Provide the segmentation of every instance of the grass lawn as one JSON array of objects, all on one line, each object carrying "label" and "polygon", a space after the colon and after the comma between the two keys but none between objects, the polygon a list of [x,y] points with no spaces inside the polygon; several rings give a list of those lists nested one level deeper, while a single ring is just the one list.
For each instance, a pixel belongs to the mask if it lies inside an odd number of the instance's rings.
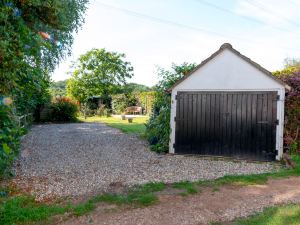
[{"label": "grass lawn", "polygon": [[239,219],[234,221],[233,224],[240,225],[293,225],[299,225],[300,223],[300,204],[288,204],[290,205],[279,206],[267,208],[261,213],[251,216],[245,219]]},{"label": "grass lawn", "polygon": [[85,120],[84,117],[79,117],[78,119],[83,122],[101,122],[106,124],[109,126],[120,129],[122,131],[125,133],[132,133],[140,135],[143,135],[145,132],[145,128],[146,130],[145,124],[147,121],[149,117],[148,116],[142,117],[133,118],[133,122],[131,123],[128,122],[128,120],[122,120],[121,118],[115,117],[103,117],[96,116],[92,117],[87,117]]}]

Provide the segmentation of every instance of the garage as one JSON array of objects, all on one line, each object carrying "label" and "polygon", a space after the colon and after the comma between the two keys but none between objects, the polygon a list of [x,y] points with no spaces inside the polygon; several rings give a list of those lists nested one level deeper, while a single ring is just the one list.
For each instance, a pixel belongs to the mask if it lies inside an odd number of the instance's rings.
[{"label": "garage", "polygon": [[221,46],[219,50],[195,68],[191,73],[186,75],[180,80],[169,90],[172,96],[171,115],[171,132],[169,152],[179,154],[195,154],[211,156],[221,156],[264,161],[280,160],[283,152],[284,99],[285,92],[291,88],[275,77],[271,73],[236,50],[231,45],[226,43]]}]

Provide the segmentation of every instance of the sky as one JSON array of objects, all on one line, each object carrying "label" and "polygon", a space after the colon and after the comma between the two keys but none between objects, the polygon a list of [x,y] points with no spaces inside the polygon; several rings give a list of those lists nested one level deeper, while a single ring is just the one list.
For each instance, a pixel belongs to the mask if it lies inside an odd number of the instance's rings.
[{"label": "sky", "polygon": [[233,47],[265,68],[270,71],[282,69],[285,58],[300,58],[300,13],[300,0],[183,0],[90,0],[82,28],[74,36],[74,43],[72,47],[72,55],[65,59],[52,74],[52,79],[56,81],[70,78],[70,65],[82,54],[93,48],[104,48],[108,51],[112,51],[126,54],[125,60],[130,62],[134,68],[134,77],[127,81],[151,86],[155,85],[159,79],[156,73],[157,67],[170,68],[173,62],[179,64],[186,62],[199,64],[217,50],[224,42],[231,43]]}]

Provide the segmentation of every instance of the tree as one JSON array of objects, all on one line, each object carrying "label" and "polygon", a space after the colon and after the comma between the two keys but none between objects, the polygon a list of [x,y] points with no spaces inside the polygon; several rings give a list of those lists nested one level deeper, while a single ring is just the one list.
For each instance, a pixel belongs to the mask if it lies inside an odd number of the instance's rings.
[{"label": "tree", "polygon": [[156,87],[156,93],[151,116],[150,117],[146,126],[147,132],[146,131],[147,138],[151,146],[151,149],[157,152],[167,152],[168,148],[170,132],[170,118],[171,100],[170,95],[165,91],[168,89],[177,81],[190,72],[197,66],[193,63],[184,63],[180,65],[172,64],[171,70],[166,70],[162,68],[158,68],[158,75],[160,79]]},{"label": "tree", "polygon": [[6,174],[7,169],[12,162],[18,151],[18,145],[21,134],[18,124],[15,120],[16,116],[34,112],[44,103],[49,100],[49,95],[48,90],[50,82],[50,78],[49,74],[53,71],[60,60],[70,53],[73,40],[73,34],[79,29],[83,22],[83,17],[88,0],[0,0],[0,100],[4,97],[13,99],[13,104],[9,105],[4,105],[0,101],[0,178]]},{"label": "tree", "polygon": [[25,0],[4,0],[0,2],[0,95],[11,96],[14,100],[14,105],[18,114],[28,113],[34,111],[37,105],[47,100],[48,95],[47,91],[49,86],[49,73],[53,71],[60,60],[70,53],[73,40],[73,32],[78,30],[83,22],[83,15],[86,9],[87,0]]},{"label": "tree", "polygon": [[53,97],[54,95],[54,97],[59,95],[60,96],[66,96],[66,90],[67,80],[62,80],[60,81],[52,82],[50,88],[50,92]]},{"label": "tree", "polygon": [[133,68],[130,63],[124,60],[125,55],[114,52],[110,52],[103,49],[92,49],[85,54],[80,56],[78,60],[74,63],[72,76],[69,80],[67,84],[67,91],[68,95],[72,97],[81,102],[85,102],[89,97],[94,96],[101,96],[105,97],[109,95],[117,93],[121,85],[125,84],[127,78],[131,78],[133,75]]},{"label": "tree", "polygon": [[124,93],[142,92],[151,91],[151,88],[147,86],[142,84],[132,83],[128,83],[121,87],[121,92]]}]

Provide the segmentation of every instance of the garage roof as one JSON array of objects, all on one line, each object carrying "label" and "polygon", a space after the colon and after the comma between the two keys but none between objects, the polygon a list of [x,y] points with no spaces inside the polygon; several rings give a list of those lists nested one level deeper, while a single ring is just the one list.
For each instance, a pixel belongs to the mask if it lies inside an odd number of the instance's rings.
[{"label": "garage roof", "polygon": [[266,75],[280,84],[285,87],[285,89],[289,90],[292,88],[272,74],[272,73],[253,61],[249,58],[243,55],[238,51],[233,48],[231,44],[227,43],[223,43],[225,44],[221,45],[220,49],[214,53],[209,57],[203,61],[197,66],[189,73],[175,83],[172,87],[167,90],[170,91],[175,87],[186,79],[190,76],[197,70],[199,69],[222,52],[226,49],[230,50],[232,52],[242,59],[250,64]]}]

